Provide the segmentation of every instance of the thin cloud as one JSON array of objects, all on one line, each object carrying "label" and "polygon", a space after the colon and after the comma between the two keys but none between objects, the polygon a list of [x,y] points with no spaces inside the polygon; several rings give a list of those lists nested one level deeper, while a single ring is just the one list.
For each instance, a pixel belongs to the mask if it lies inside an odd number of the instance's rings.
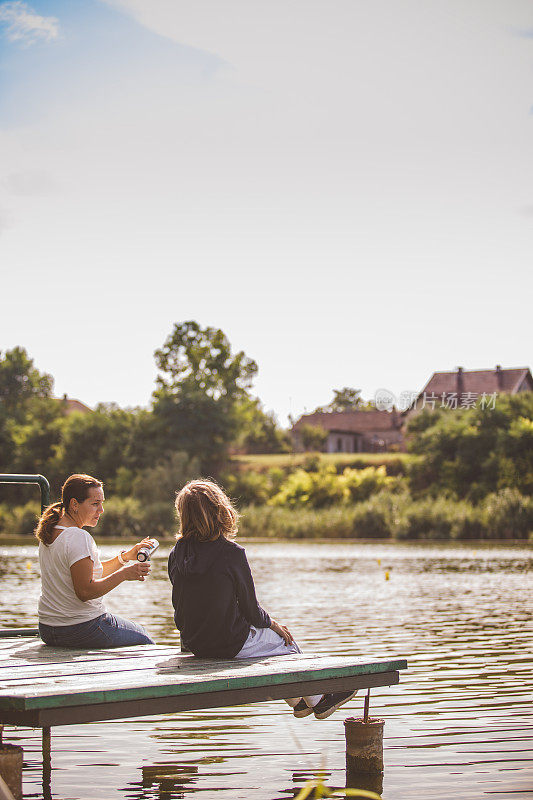
[{"label": "thin cloud", "polygon": [[533,38],[533,28],[528,29],[516,28],[509,28],[510,31],[513,35],[524,38]]},{"label": "thin cloud", "polygon": [[0,22],[5,28],[5,35],[9,41],[20,43],[27,46],[43,41],[49,42],[59,37],[59,23],[56,17],[45,17],[38,14],[22,0],[14,0],[0,5]]},{"label": "thin cloud", "polygon": [[39,170],[27,170],[19,172],[13,173],[6,176],[3,183],[5,187],[10,193],[20,196],[45,196],[54,192],[57,188],[56,184],[52,177],[46,172]]},{"label": "thin cloud", "polygon": [[10,227],[11,223],[11,215],[9,211],[3,207],[0,207],[0,236]]}]

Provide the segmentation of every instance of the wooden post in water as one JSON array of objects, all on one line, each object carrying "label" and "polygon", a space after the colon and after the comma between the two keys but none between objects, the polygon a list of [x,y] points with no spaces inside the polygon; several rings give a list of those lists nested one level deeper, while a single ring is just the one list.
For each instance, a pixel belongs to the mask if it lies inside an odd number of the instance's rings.
[{"label": "wooden post in water", "polygon": [[384,720],[369,718],[369,710],[370,688],[365,698],[363,718],[348,718],[344,721],[346,742],[346,786],[352,788],[366,789],[381,794],[383,786],[383,738]]},{"label": "wooden post in water", "polygon": [[22,797],[22,777],[23,751],[22,747],[2,743],[2,726],[0,726],[0,777],[2,780],[0,784],[0,799],[7,800],[13,798],[20,800]]},{"label": "wooden post in water", "polygon": [[42,783],[43,789],[43,799],[51,798],[51,727],[42,727],[42,746],[43,768],[43,779]]}]

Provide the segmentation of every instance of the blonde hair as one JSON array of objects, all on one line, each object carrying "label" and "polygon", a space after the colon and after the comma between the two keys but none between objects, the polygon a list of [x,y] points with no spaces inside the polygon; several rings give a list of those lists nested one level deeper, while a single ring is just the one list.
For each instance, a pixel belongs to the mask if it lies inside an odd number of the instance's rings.
[{"label": "blonde hair", "polygon": [[48,506],[44,511],[40,518],[37,526],[35,530],[35,536],[42,542],[47,545],[51,543],[53,539],[53,531],[57,523],[64,513],[68,513],[71,500],[75,499],[81,504],[89,495],[89,490],[94,487],[99,489],[103,486],[102,482],[86,474],[75,474],[67,478],[62,488],[62,499]]},{"label": "blonde hair", "polygon": [[208,541],[217,538],[220,534],[229,539],[235,538],[237,531],[238,514],[231,501],[224,492],[214,481],[206,480],[195,480],[186,484],[177,495],[175,505],[179,518],[179,529],[176,538],[182,538],[193,537],[200,541]]}]

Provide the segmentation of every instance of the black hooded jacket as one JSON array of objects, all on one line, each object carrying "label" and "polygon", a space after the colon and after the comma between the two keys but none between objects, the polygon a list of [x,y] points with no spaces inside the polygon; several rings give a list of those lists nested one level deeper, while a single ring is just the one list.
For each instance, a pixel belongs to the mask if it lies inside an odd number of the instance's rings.
[{"label": "black hooded jacket", "polygon": [[251,625],[260,628],[268,628],[271,624],[270,617],[257,602],[252,574],[243,548],[221,535],[214,541],[201,542],[191,537],[180,538],[169,555],[168,572],[173,587],[172,596],[175,623],[181,635],[182,642],[195,656],[207,658],[233,658],[241,649],[249,634]]}]

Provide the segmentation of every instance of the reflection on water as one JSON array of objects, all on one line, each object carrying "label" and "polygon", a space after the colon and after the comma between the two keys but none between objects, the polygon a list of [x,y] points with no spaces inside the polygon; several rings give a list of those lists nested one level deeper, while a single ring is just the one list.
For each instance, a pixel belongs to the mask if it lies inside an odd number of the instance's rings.
[{"label": "reflection on water", "polygon": [[[434,800],[452,797],[494,800],[533,798],[533,722],[531,718],[531,674],[533,646],[531,548],[323,543],[247,544],[260,599],[274,617],[286,623],[305,650],[373,657],[406,656],[410,665],[397,687],[372,690],[371,715],[386,718],[384,800],[407,800],[426,793]],[[55,800],[102,798],[176,798],[189,796],[273,800],[293,797],[304,782],[322,769],[329,785],[344,786],[344,717],[361,714],[363,699],[359,695],[338,713],[320,723],[311,716],[297,721],[282,702],[277,702],[54,729],[52,787]],[[123,585],[105,599],[109,610],[141,620],[158,643],[179,645],[173,624],[164,548],[160,550],[149,582]],[[0,547],[1,610],[3,626],[35,625],[39,582],[35,547]],[[25,747],[24,796],[41,798],[40,732],[9,728],[7,740]],[[117,547],[102,547],[104,558],[115,554]]]}]

